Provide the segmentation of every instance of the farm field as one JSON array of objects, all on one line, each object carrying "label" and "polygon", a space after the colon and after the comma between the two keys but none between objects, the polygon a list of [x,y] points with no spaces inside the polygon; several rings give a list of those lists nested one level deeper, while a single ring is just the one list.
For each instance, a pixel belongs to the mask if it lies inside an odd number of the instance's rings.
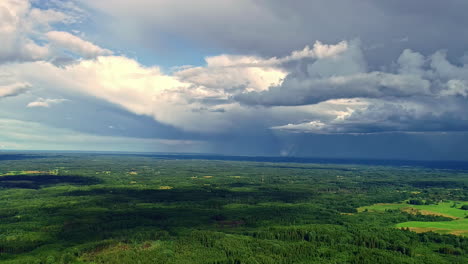
[{"label": "farm field", "polygon": [[[284,159],[167,155],[47,153],[0,154],[0,263],[12,264],[87,263],[198,263],[220,264],[253,263],[468,263],[468,243],[465,211],[459,208],[468,200],[468,172],[461,168],[436,168],[419,164],[412,166],[370,164],[366,161],[345,162],[321,161],[316,163],[299,159]],[[407,201],[434,203],[427,205],[409,205]]]},{"label": "farm field", "polygon": [[408,228],[412,231],[419,232],[431,232],[429,231],[445,234],[450,234],[468,236],[468,211],[461,209],[462,206],[468,204],[466,201],[441,201],[436,204],[424,205],[411,205],[406,202],[391,204],[375,204],[375,205],[358,208],[358,212],[369,211],[379,212],[391,210],[397,210],[413,214],[440,216],[450,219],[449,221],[433,222],[412,221],[399,223],[394,227],[401,228]]}]

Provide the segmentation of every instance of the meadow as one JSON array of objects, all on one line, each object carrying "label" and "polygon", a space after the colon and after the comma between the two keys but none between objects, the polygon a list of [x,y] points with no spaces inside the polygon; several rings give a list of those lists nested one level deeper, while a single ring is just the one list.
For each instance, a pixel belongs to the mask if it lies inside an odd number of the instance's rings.
[{"label": "meadow", "polygon": [[[0,154],[0,262],[9,264],[70,263],[253,263],[468,263],[468,244],[465,211],[460,208],[468,199],[468,172],[463,167],[438,168],[404,164],[391,165],[363,164],[359,162],[327,163],[313,163],[291,159],[284,160],[261,158],[194,157],[181,155],[153,155],[62,153]],[[411,205],[407,201],[420,201],[428,205]]]},{"label": "meadow", "polygon": [[429,215],[440,216],[451,219],[450,221],[431,222],[417,221],[410,221],[396,224],[395,227],[400,228],[409,228],[409,230],[422,233],[430,231],[445,234],[451,234],[464,236],[468,236],[468,210],[463,210],[462,205],[468,205],[467,201],[448,201],[438,201],[437,204],[423,205],[413,205],[408,203],[408,201],[402,203],[388,204],[375,204],[375,205],[358,208],[358,212],[369,211],[377,212],[398,210],[412,214]]}]

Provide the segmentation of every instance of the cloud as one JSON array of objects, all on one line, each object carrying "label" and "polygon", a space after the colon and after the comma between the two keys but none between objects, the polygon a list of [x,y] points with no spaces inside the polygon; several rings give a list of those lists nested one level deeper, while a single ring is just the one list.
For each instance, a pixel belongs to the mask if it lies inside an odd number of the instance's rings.
[{"label": "cloud", "polygon": [[422,54],[409,50],[404,50],[398,59],[394,72],[368,72],[359,53],[359,46],[355,44],[349,46],[349,50],[341,53],[337,56],[323,60],[319,59],[299,68],[289,74],[281,85],[273,86],[266,90],[243,92],[233,98],[244,104],[270,107],[279,106],[310,105],[330,100],[350,98],[358,98],[367,103],[365,107],[355,107],[351,106],[344,112],[334,118],[314,119],[296,123],[290,123],[271,127],[275,130],[324,134],[342,134],[396,132],[422,132],[467,131],[468,127],[468,120],[464,114],[468,109],[468,104],[465,99],[468,95],[468,64],[459,66],[452,64],[446,57],[446,53],[439,51],[426,58]]},{"label": "cloud", "polygon": [[27,91],[31,88],[31,85],[28,83],[24,82],[22,83],[16,83],[5,85],[0,85],[0,98],[8,97],[12,96],[16,96],[23,93]]},{"label": "cloud", "polygon": [[[57,91],[65,89],[72,92],[96,97],[113,103],[131,112],[141,115],[153,116],[157,121],[191,131],[217,131],[232,128],[235,122],[232,118],[241,119],[237,114],[227,114],[232,113],[247,112],[235,103],[229,102],[228,97],[237,89],[267,89],[269,85],[279,82],[284,73],[279,69],[269,66],[245,66],[239,65],[227,67],[209,63],[206,67],[193,67],[179,71],[171,75],[164,74],[158,67],[145,67],[134,60],[120,56],[101,56],[93,60],[85,60],[62,67],[57,67],[51,63],[45,62],[24,63],[9,68],[15,68],[19,77],[33,81],[41,87],[55,87]],[[211,61],[218,59],[213,57],[206,60]]]},{"label": "cloud", "polygon": [[[81,60],[59,67],[48,61],[42,61],[12,64],[6,68],[14,74],[15,78],[45,89],[72,95],[89,96],[112,103],[134,114],[152,117],[157,122],[196,134],[219,134],[246,133],[269,130],[328,134],[402,132],[459,131],[467,129],[463,115],[468,105],[463,101],[467,94],[465,73],[467,65],[453,65],[441,51],[428,57],[411,50],[404,50],[393,64],[378,71],[370,70],[362,50],[361,41],[342,41],[335,44],[324,44],[317,41],[311,48],[307,46],[282,57],[269,57],[225,54],[207,57],[205,65],[175,68],[171,73],[164,73],[158,66],[144,66],[134,59],[123,56],[103,55]],[[56,102],[41,99],[30,103],[29,107],[39,106],[46,107]]]},{"label": "cloud", "polygon": [[86,41],[78,37],[67,32],[59,31],[49,31],[46,35],[52,45],[68,50],[77,54],[85,58],[94,58],[98,56],[105,55],[111,55],[112,51],[102,48],[88,41]]},{"label": "cloud", "polygon": [[304,80],[292,79],[286,79],[281,86],[271,87],[268,91],[244,93],[234,97],[242,103],[254,105],[275,106],[301,105],[314,104],[332,99],[355,98],[406,97],[416,95],[429,95],[429,82],[420,78],[411,76],[403,76],[392,74],[376,72],[331,77],[324,79],[308,79]]},{"label": "cloud", "polygon": [[449,80],[447,83],[447,89],[441,91],[441,95],[444,96],[455,96],[459,95],[464,97],[468,97],[468,81],[458,80],[454,79],[456,80]]},{"label": "cloud", "polygon": [[179,151],[190,152],[198,152],[203,151],[206,147],[206,143],[202,141],[192,140],[145,139],[143,138],[100,136],[78,132],[68,129],[49,127],[39,123],[0,118],[0,129],[2,132],[2,136],[0,140],[0,147],[7,149],[36,150],[79,150],[98,151],[102,150],[111,151],[152,151],[155,149],[162,151],[175,152]]},{"label": "cloud", "polygon": [[[167,37],[168,32],[177,39],[206,48],[244,54],[258,54],[268,57],[284,55],[309,43],[313,43],[317,40],[332,43],[345,39],[360,38],[366,46],[366,51],[370,58],[370,64],[377,67],[399,55],[404,49],[408,48],[430,54],[442,48],[450,49],[453,54],[460,54],[466,47],[468,40],[468,34],[460,34],[468,23],[468,17],[462,12],[468,8],[467,1],[453,0],[442,1],[436,0],[415,0],[410,2],[403,0],[397,0],[387,3],[383,1],[367,0],[352,2],[345,0],[297,0],[292,3],[279,0],[262,1],[254,0],[227,0],[223,1],[207,0],[192,1],[182,0],[167,1],[161,0],[134,0],[130,6],[126,0],[78,0],[79,2],[109,16],[101,16],[99,22],[108,28],[107,34],[134,47],[144,45],[158,55],[162,48],[177,49],[175,44],[171,46],[173,39]],[[433,10],[445,10],[435,15]],[[373,46],[380,47],[373,50],[367,49]]]},{"label": "cloud", "polygon": [[398,59],[397,61],[399,66],[399,70],[398,71],[400,74],[404,74],[420,76],[424,75],[424,71],[423,67],[425,66],[427,59],[421,54],[408,49],[405,49]]},{"label": "cloud", "polygon": [[27,104],[27,107],[30,108],[39,107],[43,107],[48,108],[55,104],[59,104],[68,101],[67,99],[51,99],[37,98],[36,100]]},{"label": "cloud", "polygon": [[[156,121],[188,131],[207,133],[222,133],[235,130],[244,130],[253,124],[257,127],[265,122],[267,127],[279,119],[283,122],[290,118],[294,120],[305,117],[298,109],[294,111],[271,109],[257,109],[254,114],[251,109],[232,100],[232,95],[248,91],[263,91],[274,85],[279,85],[288,72],[284,65],[306,59],[332,57],[336,56],[346,49],[347,43],[342,41],[336,45],[327,45],[317,42],[312,48],[306,47],[283,57],[264,58],[255,56],[225,55],[206,57],[206,65],[197,67],[189,66],[178,69],[170,75],[162,72],[159,67],[146,67],[134,60],[123,56],[100,56],[94,59],[84,60],[61,67],[48,62],[23,63],[15,66],[18,77],[34,82],[40,87],[61,91],[65,89],[71,92],[96,97],[120,106],[130,112],[153,117]],[[261,121],[257,119],[269,116]]]},{"label": "cloud", "polygon": [[[406,97],[417,95],[430,95],[430,82],[419,75],[410,72],[401,74],[397,74],[385,72],[368,72],[359,43],[354,41],[338,54],[331,56],[317,57],[317,59],[301,68],[297,68],[287,76],[281,85],[271,87],[267,90],[261,91],[248,91],[233,97],[240,102],[249,105],[280,106],[313,104],[332,99],[351,98],[359,98]],[[408,52],[402,54],[401,62],[404,72],[415,65],[407,63]]]},{"label": "cloud", "polygon": [[451,63],[447,58],[447,53],[444,51],[439,51],[435,53],[430,57],[430,64],[431,68],[435,71],[436,77],[440,78],[444,80],[451,79],[455,79],[468,80],[468,62],[460,66],[457,66]]},{"label": "cloud", "polygon": [[[263,102],[279,104],[283,102],[290,103],[292,99],[303,98],[298,104],[314,102],[312,100],[327,100],[331,98],[352,97],[366,98],[367,106],[356,109],[351,107],[347,115],[342,118],[323,120],[312,120],[305,122],[293,123],[271,127],[275,130],[324,134],[349,134],[393,132],[427,132],[468,131],[468,121],[464,113],[468,108],[468,104],[465,99],[468,94],[468,69],[467,65],[457,66],[448,61],[444,52],[438,51],[431,56],[425,57],[419,53],[409,50],[405,50],[398,59],[396,73],[371,72],[359,75],[367,82],[357,83],[353,81],[356,75],[351,75],[343,79],[343,86],[324,85],[326,91],[319,90],[314,84],[318,81],[314,78],[303,80],[299,84],[306,83],[310,86],[285,86],[287,78],[281,87],[274,87],[267,91],[262,92],[265,97],[260,97]],[[288,93],[294,93],[289,100]]]},{"label": "cloud", "polygon": [[337,118],[330,120],[315,120],[307,122],[277,126],[271,128],[277,130],[302,133],[327,134],[367,134],[396,132],[405,133],[418,132],[422,133],[445,132],[459,132],[468,131],[468,118],[465,118],[462,113],[467,110],[468,104],[461,102],[456,106],[448,108],[444,107],[447,101],[440,102],[434,98],[425,102],[418,102],[400,101],[388,102],[380,100],[373,100],[368,102],[368,106],[364,108],[351,110],[342,118]]},{"label": "cloud", "polygon": [[63,18],[64,15],[58,12],[50,12],[32,8],[28,0],[5,0],[0,3],[0,38],[2,42],[0,49],[0,63],[6,61],[22,61],[39,60],[49,56],[49,50],[47,45],[40,45],[35,42],[32,37],[37,29],[47,27],[51,23],[55,22],[59,19]]},{"label": "cloud", "polygon": [[282,57],[263,58],[258,56],[234,55],[218,55],[205,58],[208,67],[259,67],[278,66],[290,62],[311,58],[319,59],[328,58],[333,58],[340,55],[342,53],[349,50],[348,43],[347,41],[342,41],[336,44],[325,44],[317,40],[311,48],[308,44],[301,50],[294,50],[289,55]]},{"label": "cloud", "polygon": [[45,2],[41,8],[34,7],[30,0],[5,0],[0,2],[0,37],[2,44],[0,47],[0,63],[11,62],[37,61],[59,59],[64,56],[63,51],[69,51],[86,58],[91,58],[101,55],[110,55],[111,51],[103,49],[92,43],[84,40],[67,32],[51,30],[55,25],[60,24],[63,26],[81,22],[84,16],[84,11],[69,1],[55,1]]}]

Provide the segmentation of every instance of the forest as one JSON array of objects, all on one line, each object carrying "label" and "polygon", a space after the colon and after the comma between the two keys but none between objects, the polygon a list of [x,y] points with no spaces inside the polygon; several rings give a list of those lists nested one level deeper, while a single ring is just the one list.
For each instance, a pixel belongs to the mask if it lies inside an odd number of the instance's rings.
[{"label": "forest", "polygon": [[142,154],[65,153],[5,153],[0,153],[0,263],[13,264],[136,263],[253,264],[331,263],[468,263],[468,172],[466,164],[434,167],[434,163],[337,161],[270,158],[253,158]]}]

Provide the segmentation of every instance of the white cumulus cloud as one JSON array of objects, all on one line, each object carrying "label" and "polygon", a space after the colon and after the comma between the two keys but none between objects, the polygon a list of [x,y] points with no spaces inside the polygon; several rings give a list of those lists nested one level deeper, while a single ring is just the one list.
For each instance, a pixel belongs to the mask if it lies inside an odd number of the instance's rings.
[{"label": "white cumulus cloud", "polygon": [[4,97],[15,96],[25,92],[31,88],[31,86],[29,83],[23,82],[19,82],[21,83],[14,83],[6,85],[0,85],[0,98]]},{"label": "white cumulus cloud", "polygon": [[112,51],[102,48],[88,41],[86,41],[68,32],[58,31],[51,31],[45,34],[52,45],[65,49],[80,55],[85,58],[94,58],[98,56],[105,55],[111,55]]},{"label": "white cumulus cloud", "polygon": [[28,108],[41,107],[49,108],[50,107],[53,105],[62,103],[68,101],[67,99],[51,99],[39,98],[34,101],[27,104],[27,106]]}]

